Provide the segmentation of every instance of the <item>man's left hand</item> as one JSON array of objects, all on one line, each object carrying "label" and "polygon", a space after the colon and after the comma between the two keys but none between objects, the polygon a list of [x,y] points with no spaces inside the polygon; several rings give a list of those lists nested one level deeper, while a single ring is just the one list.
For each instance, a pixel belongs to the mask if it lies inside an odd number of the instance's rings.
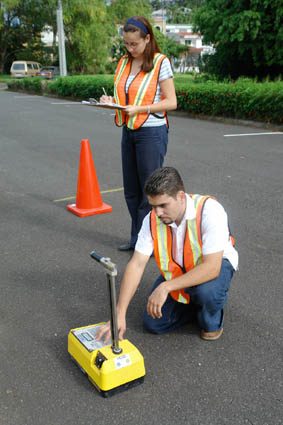
[{"label": "man's left hand", "polygon": [[168,292],[163,284],[160,284],[152,293],[149,297],[147,305],[147,313],[153,318],[160,318],[162,317],[162,313],[161,311],[162,307],[166,300],[168,295]]}]

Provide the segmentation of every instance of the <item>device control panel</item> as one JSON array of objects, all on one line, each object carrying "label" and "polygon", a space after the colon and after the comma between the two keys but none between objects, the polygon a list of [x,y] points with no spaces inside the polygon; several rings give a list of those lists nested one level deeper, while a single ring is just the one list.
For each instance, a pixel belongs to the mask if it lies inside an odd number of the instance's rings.
[{"label": "device control panel", "polygon": [[110,345],[109,341],[106,345],[102,340],[96,340],[96,337],[97,333],[102,326],[104,326],[104,322],[103,324],[95,325],[84,328],[77,329],[73,331],[74,336],[80,341],[89,352],[95,351],[96,350],[107,346]]}]

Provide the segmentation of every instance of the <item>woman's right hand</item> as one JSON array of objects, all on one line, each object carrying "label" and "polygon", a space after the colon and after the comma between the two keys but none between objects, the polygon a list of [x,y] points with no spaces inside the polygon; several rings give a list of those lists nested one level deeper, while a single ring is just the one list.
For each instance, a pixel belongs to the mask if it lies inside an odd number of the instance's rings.
[{"label": "woman's right hand", "polygon": [[108,96],[104,95],[100,97],[100,103],[115,103],[114,97],[110,96]]},{"label": "woman's right hand", "polygon": [[[103,339],[104,344],[107,344],[111,337],[111,325],[109,320],[105,325],[101,327],[96,336],[96,340],[100,340]],[[117,320],[118,334],[119,340],[123,340],[123,336],[126,330],[126,321],[125,316],[117,314]]]}]

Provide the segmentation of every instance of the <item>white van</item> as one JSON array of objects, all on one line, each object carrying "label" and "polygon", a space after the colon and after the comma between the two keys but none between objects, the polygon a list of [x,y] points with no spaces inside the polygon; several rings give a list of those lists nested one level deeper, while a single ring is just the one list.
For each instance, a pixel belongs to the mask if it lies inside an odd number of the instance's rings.
[{"label": "white van", "polygon": [[24,61],[20,60],[18,61],[14,61],[12,64],[10,71],[12,77],[16,78],[31,77],[35,77],[36,73],[40,71],[41,66],[38,62],[28,61]]}]

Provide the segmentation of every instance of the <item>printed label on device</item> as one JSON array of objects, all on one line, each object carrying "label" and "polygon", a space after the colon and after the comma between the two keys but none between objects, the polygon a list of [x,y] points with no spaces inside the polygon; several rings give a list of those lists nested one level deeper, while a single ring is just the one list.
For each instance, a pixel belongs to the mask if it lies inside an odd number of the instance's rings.
[{"label": "printed label on device", "polygon": [[98,331],[104,324],[100,325],[96,325],[80,329],[73,331],[73,333],[78,340],[83,344],[86,349],[90,352],[94,351],[100,348],[106,347],[106,346],[110,345],[109,342],[106,344],[101,340],[96,340],[96,335]]},{"label": "printed label on device", "polygon": [[116,367],[116,369],[120,369],[131,365],[132,363],[131,359],[129,354],[125,354],[113,359]]}]

